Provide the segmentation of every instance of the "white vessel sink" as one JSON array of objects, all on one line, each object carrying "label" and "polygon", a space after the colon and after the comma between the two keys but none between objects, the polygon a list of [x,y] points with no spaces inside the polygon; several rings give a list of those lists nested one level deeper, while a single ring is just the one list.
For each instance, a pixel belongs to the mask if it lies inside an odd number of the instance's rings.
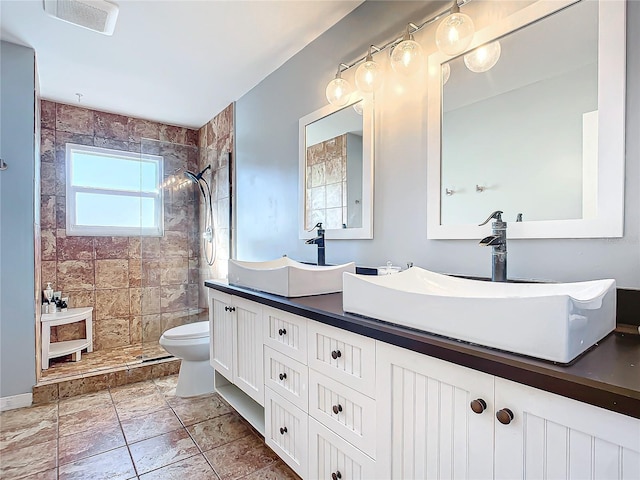
[{"label": "white vessel sink", "polygon": [[283,257],[275,260],[260,262],[250,262],[234,260],[229,260],[228,278],[230,284],[240,286],[287,297],[294,297],[332,293],[342,291],[342,276],[344,272],[355,273],[355,266],[354,262],[335,266],[323,266],[309,265],[292,260],[287,257]]},{"label": "white vessel sink", "polygon": [[481,345],[561,363],[568,363],[603,338],[615,328],[616,306],[615,280],[604,280],[558,284],[500,283],[462,279],[439,274],[416,267],[394,275],[372,276],[344,274],[343,311],[366,316]]}]

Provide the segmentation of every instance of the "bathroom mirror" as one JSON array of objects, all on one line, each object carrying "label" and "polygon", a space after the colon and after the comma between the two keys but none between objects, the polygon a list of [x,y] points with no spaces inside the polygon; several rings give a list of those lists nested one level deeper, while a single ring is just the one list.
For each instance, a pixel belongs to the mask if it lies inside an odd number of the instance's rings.
[{"label": "bathroom mirror", "polygon": [[320,221],[325,229],[325,237],[331,239],[373,239],[373,209],[372,205],[373,173],[373,108],[364,99],[356,99],[342,108],[329,105],[299,119],[299,212],[300,238],[312,238],[315,232],[308,232]]},{"label": "bathroom mirror", "polygon": [[510,238],[576,238],[621,237],[623,233],[624,190],[625,24],[625,3],[590,0],[565,0],[552,2],[537,2],[477,33],[469,50],[498,41],[500,45],[499,57],[494,66],[483,72],[462,55],[453,59],[437,52],[429,57],[428,154],[428,239],[480,238],[487,228],[477,226],[494,210],[503,210]]}]

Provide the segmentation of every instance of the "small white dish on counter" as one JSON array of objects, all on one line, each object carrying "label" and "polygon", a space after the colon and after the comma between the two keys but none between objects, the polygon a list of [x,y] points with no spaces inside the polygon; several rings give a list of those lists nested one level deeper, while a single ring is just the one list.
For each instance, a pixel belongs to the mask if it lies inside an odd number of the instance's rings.
[{"label": "small white dish on counter", "polygon": [[355,273],[355,262],[333,266],[320,266],[301,263],[286,257],[282,257],[275,260],[256,262],[229,260],[228,280],[230,284],[287,297],[295,297],[333,293],[342,291],[343,282],[342,278],[343,272]]},{"label": "small white dish on counter", "polygon": [[372,276],[344,274],[343,308],[345,312],[353,313],[489,347],[561,363],[569,363],[615,329],[616,309],[616,283],[612,279],[572,283],[545,284],[529,283],[502,283],[464,279],[438,274],[415,266],[394,275]]}]

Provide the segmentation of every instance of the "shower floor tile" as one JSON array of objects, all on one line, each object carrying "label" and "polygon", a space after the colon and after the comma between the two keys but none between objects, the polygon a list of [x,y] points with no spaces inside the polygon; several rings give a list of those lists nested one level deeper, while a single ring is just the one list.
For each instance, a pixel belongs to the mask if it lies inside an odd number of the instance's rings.
[{"label": "shower floor tile", "polygon": [[[66,479],[216,480],[247,479],[300,480],[266,445],[263,440],[217,393],[184,399],[175,397],[176,375],[124,386],[109,388],[99,392],[61,400],[49,405],[32,407],[0,413],[0,437],[3,441],[0,453],[0,479],[32,478],[51,480]],[[154,413],[136,409],[140,399],[151,399],[159,410]],[[53,438],[49,435],[36,436],[37,430],[44,431],[57,430]]]}]

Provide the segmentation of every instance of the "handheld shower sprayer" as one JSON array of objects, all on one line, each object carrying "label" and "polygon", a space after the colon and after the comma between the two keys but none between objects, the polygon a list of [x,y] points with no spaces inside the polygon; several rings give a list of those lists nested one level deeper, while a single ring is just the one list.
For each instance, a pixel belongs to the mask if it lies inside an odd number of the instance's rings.
[{"label": "handheld shower sprayer", "polygon": [[203,178],[204,173],[211,168],[211,165],[207,165],[204,169],[197,174],[188,170],[184,170],[184,175],[192,182],[198,185],[203,197],[205,205],[205,230],[203,234],[204,241],[210,244],[210,249],[205,245],[203,249],[207,263],[210,267],[215,261],[216,256],[215,233],[213,214],[211,193],[209,185],[205,178]]}]

